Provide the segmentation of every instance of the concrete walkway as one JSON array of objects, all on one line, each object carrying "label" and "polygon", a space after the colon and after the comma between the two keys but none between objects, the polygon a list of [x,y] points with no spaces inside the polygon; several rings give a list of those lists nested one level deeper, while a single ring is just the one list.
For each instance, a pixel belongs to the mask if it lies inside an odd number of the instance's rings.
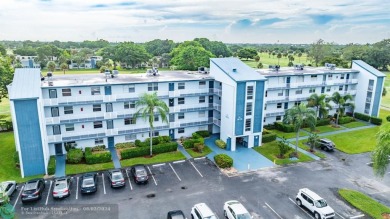
[{"label": "concrete walkway", "polygon": [[65,161],[66,155],[56,155],[56,164],[55,177],[61,177],[65,176]]},{"label": "concrete walkway", "polygon": [[187,159],[191,159],[192,157],[185,149],[182,145],[178,143],[178,149],[186,158]]},{"label": "concrete walkway", "polygon": [[121,168],[121,164],[120,164],[118,156],[115,148],[113,147],[108,147],[109,151],[110,151],[113,163],[114,163],[114,167],[117,168]]},{"label": "concrete walkway", "polygon": [[256,170],[262,168],[275,166],[274,163],[251,148],[247,148],[241,147],[236,148],[236,151],[229,151],[220,148],[215,144],[215,140],[219,138],[219,135],[213,135],[206,139],[205,140],[205,144],[210,147],[213,152],[206,156],[214,162],[214,156],[218,154],[226,154],[233,158],[233,167],[239,172],[251,170]]}]

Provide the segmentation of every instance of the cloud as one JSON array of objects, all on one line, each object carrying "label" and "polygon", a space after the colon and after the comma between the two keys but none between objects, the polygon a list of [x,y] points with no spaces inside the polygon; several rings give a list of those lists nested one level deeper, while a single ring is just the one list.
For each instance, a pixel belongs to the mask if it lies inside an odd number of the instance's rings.
[{"label": "cloud", "polygon": [[315,24],[317,24],[321,25],[326,24],[330,22],[335,19],[340,19],[341,16],[339,16],[323,14],[324,15],[310,15],[311,18]]},{"label": "cloud", "polygon": [[285,19],[275,18],[272,18],[268,19],[263,19],[257,22],[258,25],[261,26],[266,26],[279,22],[283,21]]}]

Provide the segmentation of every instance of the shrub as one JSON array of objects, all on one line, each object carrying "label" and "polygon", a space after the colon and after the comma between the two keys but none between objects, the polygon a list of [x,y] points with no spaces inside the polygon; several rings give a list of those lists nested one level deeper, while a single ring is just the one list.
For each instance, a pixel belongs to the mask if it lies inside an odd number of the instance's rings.
[{"label": "shrub", "polygon": [[339,124],[345,124],[349,123],[353,121],[354,121],[356,120],[352,117],[344,116],[345,117],[340,117],[338,123]]},{"label": "shrub", "polygon": [[75,164],[80,163],[81,159],[82,161],[83,155],[83,151],[80,149],[74,148],[76,149],[70,149],[67,154],[67,162],[69,163],[73,163]]},{"label": "shrub", "polygon": [[280,122],[275,122],[274,124],[276,129],[280,131],[282,131],[288,133],[294,132],[294,126],[289,124],[285,124]]},{"label": "shrub", "polygon": [[199,130],[201,131],[197,131],[196,133],[204,138],[207,137],[208,137],[212,134],[208,131],[206,130]]},{"label": "shrub", "polygon": [[[277,135],[271,132],[270,132],[266,131],[268,132],[263,132],[262,137],[262,143],[272,142],[272,141],[276,140]],[[257,146],[259,145],[254,145]]]},{"label": "shrub", "polygon": [[171,142],[171,137],[169,136],[158,136],[160,144],[161,143],[167,143]]},{"label": "shrub", "polygon": [[[138,148],[133,148],[125,149],[121,151],[121,157],[122,159],[126,159],[131,158],[144,156],[149,155],[150,151],[150,148],[146,147],[136,147]],[[175,142],[168,142],[170,143],[165,143],[153,146],[153,153],[156,154],[169,152],[178,150],[177,149],[177,143]]]},{"label": "shrub", "polygon": [[198,139],[203,137],[195,132],[193,133],[192,134],[192,138],[194,139]]},{"label": "shrub", "polygon": [[198,152],[202,153],[204,148],[204,144],[199,143],[195,143],[194,146],[194,147]]},{"label": "shrub", "polygon": [[99,145],[95,146],[91,148],[92,152],[103,151],[107,148],[106,147],[105,145]]},{"label": "shrub", "polygon": [[204,143],[204,142],[203,138],[199,138],[201,139],[188,139],[184,140],[183,145],[183,147],[187,149],[189,148],[193,148],[195,143]]},{"label": "shrub", "polygon": [[215,143],[219,148],[224,149],[226,148],[226,143],[222,140],[219,139],[215,140]]},{"label": "shrub", "polygon": [[214,159],[217,165],[221,168],[229,168],[233,166],[233,159],[229,156],[225,154],[219,154],[214,156]]},{"label": "shrub", "polygon": [[19,165],[20,163],[19,159],[19,155],[18,151],[15,151],[13,158],[15,163],[15,165]]},{"label": "shrub", "polygon": [[316,122],[316,126],[320,126],[329,125],[330,123],[330,119],[328,118],[324,118],[322,119],[318,119]]},{"label": "shrub", "polygon": [[361,120],[369,122],[368,121],[370,120],[370,116],[365,114],[355,112],[354,115],[354,117]]},{"label": "shrub", "polygon": [[278,142],[279,154],[280,158],[284,158],[284,156],[291,148],[290,149],[289,144],[287,140],[285,140],[287,139],[283,137],[281,141]]},{"label": "shrub", "polygon": [[377,125],[381,125],[382,123],[382,118],[375,117],[371,117],[370,123],[371,122],[373,124]]},{"label": "shrub", "polygon": [[262,126],[265,128],[263,129],[272,130],[276,129],[275,124],[269,124]]},{"label": "shrub", "polygon": [[47,171],[48,175],[54,175],[55,173],[56,165],[55,156],[50,156],[49,162],[48,164]]},{"label": "shrub", "polygon": [[135,145],[138,147],[140,147],[142,142],[138,139],[136,140],[135,141]]},{"label": "shrub", "polygon": [[92,164],[103,163],[110,162],[111,160],[111,155],[109,151],[102,152],[96,153],[92,153],[92,148],[88,147],[86,148],[85,149],[85,159],[87,164]]},{"label": "shrub", "polygon": [[386,120],[390,122],[390,115],[386,117]]},{"label": "shrub", "polygon": [[[152,141],[152,145],[156,145],[160,143],[159,140],[158,135],[157,137],[153,137]],[[144,142],[145,144],[143,145],[147,145],[150,146],[150,138],[146,138]]]},{"label": "shrub", "polygon": [[118,149],[120,149],[129,148],[136,147],[136,144],[133,142],[124,142],[122,143],[118,143],[114,146]]}]

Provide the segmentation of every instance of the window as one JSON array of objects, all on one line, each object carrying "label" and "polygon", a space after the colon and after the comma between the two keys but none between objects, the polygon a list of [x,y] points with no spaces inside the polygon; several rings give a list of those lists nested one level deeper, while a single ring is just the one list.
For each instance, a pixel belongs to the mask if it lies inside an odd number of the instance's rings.
[{"label": "window", "polygon": [[93,104],[93,112],[100,112],[101,110],[101,104]]},{"label": "window", "polygon": [[159,120],[159,116],[155,116],[154,119],[155,122],[158,122]]},{"label": "window", "polygon": [[199,88],[202,89],[206,87],[206,81],[200,81],[199,84]]},{"label": "window", "polygon": [[315,88],[310,88],[309,91],[309,93],[315,93]]},{"label": "window", "polygon": [[316,81],[317,79],[317,75],[311,75],[311,81]]},{"label": "window", "polygon": [[277,103],[277,108],[282,108],[282,103]]},{"label": "window", "polygon": [[64,114],[73,114],[73,106],[64,106]]},{"label": "window", "polygon": [[100,95],[100,87],[96,86],[92,86],[94,87],[91,87],[91,95]]},{"label": "window", "polygon": [[95,141],[95,145],[100,145],[104,144],[104,142],[103,138],[96,138]]},{"label": "window", "polygon": [[264,110],[267,110],[267,104],[264,104]]},{"label": "window", "polygon": [[125,125],[136,124],[136,119],[134,118],[126,118],[125,117],[124,122]]},{"label": "window", "polygon": [[268,91],[265,92],[265,97],[267,97],[268,93]]},{"label": "window", "polygon": [[134,85],[129,85],[128,88],[128,92],[130,93],[134,93],[135,91],[135,85],[133,84]]},{"label": "window", "polygon": [[299,89],[298,91],[297,89],[295,93],[298,94],[302,94],[302,89]]},{"label": "window", "polygon": [[113,108],[112,103],[106,103],[106,112],[113,112]]},{"label": "window", "polygon": [[251,129],[251,119],[246,119],[245,122],[245,131],[250,131]]},{"label": "window", "polygon": [[57,98],[57,90],[55,89],[49,89],[49,98]]},{"label": "window", "polygon": [[344,79],[345,75],[346,74],[341,74],[340,79]]},{"label": "window", "polygon": [[179,84],[178,82],[178,89],[181,90],[181,89],[185,89],[185,83],[184,82],[180,82]]},{"label": "window", "polygon": [[185,117],[184,113],[179,113],[178,115],[178,119],[184,119]]},{"label": "window", "polygon": [[158,91],[158,83],[148,83],[148,91]]},{"label": "window", "polygon": [[331,87],[326,87],[326,91],[329,92],[331,91]]},{"label": "window", "polygon": [[124,102],[124,109],[134,109],[135,107],[135,101],[130,101],[128,102]]},{"label": "window", "polygon": [[332,80],[333,79],[333,75],[331,74],[328,75],[328,80]]},{"label": "window", "polygon": [[178,131],[178,133],[185,133],[185,129],[183,128],[179,128]]},{"label": "window", "polygon": [[137,134],[128,134],[130,135],[125,135],[125,141],[135,140],[137,136],[135,135]]},{"label": "window", "polygon": [[294,106],[297,106],[301,104],[301,101],[296,101],[295,103],[294,101]]},{"label": "window", "polygon": [[206,111],[200,111],[199,114],[200,119],[201,118],[206,116]]},{"label": "window", "polygon": [[107,125],[107,129],[113,129],[113,120],[107,120],[106,123]]},{"label": "window", "polygon": [[342,91],[343,90],[343,86],[339,86],[339,89],[337,90]]},{"label": "window", "polygon": [[71,96],[71,89],[67,88],[68,89],[62,89],[62,96]]},{"label": "window", "polygon": [[281,116],[276,116],[276,121],[280,121],[281,120]]},{"label": "window", "polygon": [[65,130],[68,131],[74,131],[74,124],[65,124]]},{"label": "window", "polygon": [[51,113],[52,117],[58,117],[59,115],[59,111],[58,107],[52,107],[51,109]]},{"label": "window", "polygon": [[95,130],[97,128],[102,128],[103,126],[102,121],[96,121],[93,123],[94,125]]},{"label": "window", "polygon": [[[159,136],[159,131],[155,131],[153,134],[153,137]],[[149,136],[150,138],[150,132],[148,132]]]},{"label": "window", "polygon": [[249,100],[253,99],[253,86],[248,86],[247,89],[247,99]]},{"label": "window", "polygon": [[60,125],[54,125],[53,128],[53,135],[57,135],[61,134],[61,130]]},{"label": "window", "polygon": [[248,116],[252,115],[252,103],[250,102],[246,104],[246,115]]},{"label": "window", "polygon": [[179,105],[184,104],[185,104],[185,98],[178,98],[178,103]]},{"label": "window", "polygon": [[283,96],[283,90],[282,90],[278,92],[278,96]]},{"label": "window", "polygon": [[200,96],[199,99],[199,103],[205,103],[206,102],[205,97],[206,96]]}]

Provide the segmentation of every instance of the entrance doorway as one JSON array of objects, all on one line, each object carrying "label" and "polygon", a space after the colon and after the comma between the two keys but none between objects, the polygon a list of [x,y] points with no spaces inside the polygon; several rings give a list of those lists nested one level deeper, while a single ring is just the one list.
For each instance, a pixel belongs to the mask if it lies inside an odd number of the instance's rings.
[{"label": "entrance doorway", "polygon": [[63,150],[62,143],[57,143],[53,146],[55,146],[55,154],[58,155],[63,155]]},{"label": "entrance doorway", "polygon": [[236,140],[236,147],[248,147],[248,136],[240,136],[242,137],[237,137]]}]

